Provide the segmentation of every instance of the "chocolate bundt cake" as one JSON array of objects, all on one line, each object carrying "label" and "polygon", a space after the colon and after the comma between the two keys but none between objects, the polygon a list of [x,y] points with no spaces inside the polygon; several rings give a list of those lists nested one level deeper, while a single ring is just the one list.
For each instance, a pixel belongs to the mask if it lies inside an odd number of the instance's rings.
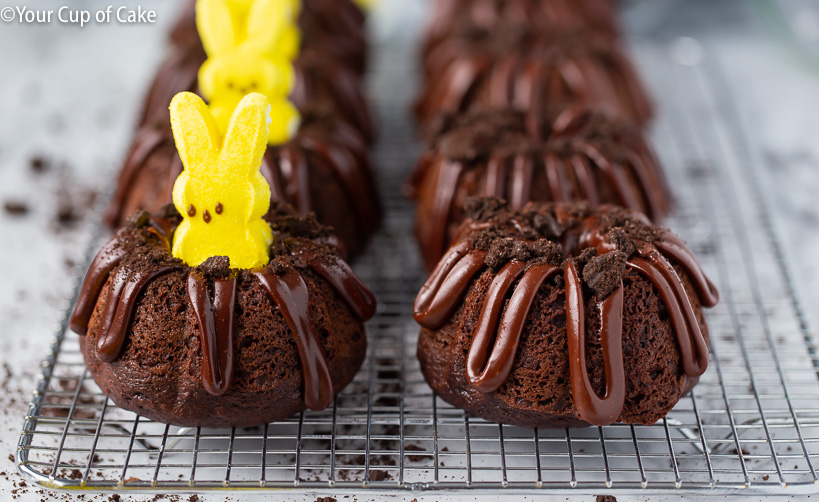
[{"label": "chocolate bundt cake", "polygon": [[375,313],[375,299],[338,254],[332,233],[312,217],[298,217],[288,206],[273,203],[267,217],[275,235],[268,266],[258,270],[233,270],[227,257],[215,257],[194,268],[173,257],[170,250],[174,232],[181,219],[173,206],[167,206],[159,217],[138,211],[95,258],[84,282],[70,326],[77,333],[88,370],[104,393],[118,406],[154,420],[181,426],[251,427],[286,418],[305,409],[320,410],[331,405],[335,394],[351,380],[365,358],[366,336],[363,323]]},{"label": "chocolate bundt cake", "polygon": [[[359,7],[351,0],[301,0],[301,11],[298,18],[298,25],[302,32],[302,49],[327,55],[331,59],[361,75],[366,71],[368,47],[367,38],[366,17]],[[171,32],[171,39],[176,46],[183,49],[192,48],[201,50],[201,40],[196,26],[195,9],[195,0],[188,0]]]},{"label": "chocolate bundt cake", "polygon": [[718,293],[687,246],[669,231],[653,225],[640,213],[605,205],[594,211],[586,204],[531,203],[519,211],[512,211],[499,199],[472,199],[468,218],[454,243],[417,296],[413,315],[422,328],[417,352],[423,374],[435,393],[455,406],[488,420],[521,426],[554,428],[610,424],[614,422],[650,424],[666,415],[696,383],[708,364],[709,337],[703,309],[718,303]]},{"label": "chocolate bundt cake", "polygon": [[511,108],[523,111],[542,108],[555,102],[569,102],[606,108],[643,126],[652,117],[652,106],[634,67],[618,43],[604,36],[586,31],[538,30],[510,26],[491,31],[447,39],[432,51],[424,61],[426,84],[416,105],[416,114],[422,128],[442,112],[460,112],[474,109]]},{"label": "chocolate bundt cake", "polygon": [[616,13],[610,0],[435,0],[432,6],[423,45],[424,58],[443,41],[449,38],[463,36],[477,30],[492,31],[503,25],[511,24],[539,30],[552,30],[556,26],[574,29],[583,29],[615,39],[619,37],[620,29]]},{"label": "chocolate bundt cake", "polygon": [[427,268],[432,269],[442,255],[464,217],[463,208],[467,197],[481,195],[505,198],[513,210],[521,209],[530,200],[564,202],[587,200],[593,208],[602,203],[612,203],[645,213],[654,221],[660,222],[670,210],[671,202],[662,172],[641,130],[626,120],[583,106],[553,107],[542,113],[525,113],[507,110],[476,111],[439,118],[430,137],[430,147],[417,166],[408,183],[409,192],[417,199],[415,231]]},{"label": "chocolate bundt cake", "polygon": [[[303,113],[320,106],[323,114],[333,114],[345,120],[358,130],[368,143],[374,139],[374,128],[368,104],[362,92],[360,78],[349,69],[335,63],[331,58],[312,50],[302,50],[293,62],[295,74],[295,85],[290,96],[291,101]],[[174,50],[160,68],[150,88],[138,126],[169,127],[168,105],[175,94],[185,91],[199,93],[199,70],[207,57],[200,43],[197,47]]]},{"label": "chocolate bundt cake", "polygon": [[[268,147],[261,171],[270,186],[272,199],[291,203],[302,215],[314,211],[321,223],[333,227],[351,258],[360,253],[380,223],[380,201],[367,148],[357,132],[343,121],[330,117],[305,114],[299,132],[285,144]],[[106,224],[113,228],[119,227],[128,215],[139,209],[155,212],[170,201],[175,180],[182,171],[182,163],[176,151],[171,131],[165,128],[143,127],[138,133],[119,176],[114,196],[105,215]]]}]

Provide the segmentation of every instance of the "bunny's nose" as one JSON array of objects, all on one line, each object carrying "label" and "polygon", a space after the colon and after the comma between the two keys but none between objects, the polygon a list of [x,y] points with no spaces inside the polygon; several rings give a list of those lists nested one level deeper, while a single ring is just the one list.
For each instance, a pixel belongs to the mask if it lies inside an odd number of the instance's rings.
[{"label": "bunny's nose", "polygon": [[206,208],[203,213],[203,218],[205,222],[205,223],[209,223],[211,220],[211,216],[208,210]]}]

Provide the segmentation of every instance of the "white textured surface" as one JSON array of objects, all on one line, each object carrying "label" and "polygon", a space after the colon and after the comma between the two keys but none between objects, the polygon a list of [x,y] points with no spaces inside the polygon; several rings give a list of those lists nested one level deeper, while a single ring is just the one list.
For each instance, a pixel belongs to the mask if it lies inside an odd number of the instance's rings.
[{"label": "white textured surface", "polygon": [[[13,454],[27,400],[52,334],[52,327],[66,306],[61,303],[71,284],[67,281],[75,272],[68,264],[78,262],[88,234],[82,228],[91,221],[86,218],[67,231],[54,221],[59,203],[70,199],[79,206],[88,192],[108,189],[131,132],[144,89],[163,54],[164,35],[176,7],[160,0],[143,0],[138,4],[160,12],[156,26],[91,25],[84,28],[54,24],[48,26],[0,25],[0,204],[19,200],[28,204],[31,213],[17,218],[0,211],[0,234],[4,239],[0,265],[0,358],[6,369],[4,382],[8,389],[0,403],[0,469],[9,475],[0,475],[0,498],[8,498],[19,479],[5,453]],[[749,31],[727,32],[714,39],[709,33],[679,31],[680,35],[704,36],[718,43],[716,56],[726,65],[756,150],[768,176],[770,196],[798,282],[809,314],[819,319],[819,212],[816,200],[819,189],[819,63],[770,37],[764,26],[753,26]],[[415,0],[385,0],[373,19],[378,39],[395,38],[409,40],[423,6]],[[34,156],[47,159],[51,169],[42,174],[33,174],[28,166]],[[29,488],[18,494],[21,500],[40,500],[44,496]],[[103,8],[109,3],[95,0],[81,3],[87,9]],[[60,2],[39,0],[39,8],[58,7]],[[418,497],[418,501],[435,500],[438,496]],[[223,500],[220,494],[203,500]],[[14,3],[0,0],[0,8]],[[150,500],[151,496],[139,496],[135,500]],[[799,29],[811,31],[809,22]]]}]

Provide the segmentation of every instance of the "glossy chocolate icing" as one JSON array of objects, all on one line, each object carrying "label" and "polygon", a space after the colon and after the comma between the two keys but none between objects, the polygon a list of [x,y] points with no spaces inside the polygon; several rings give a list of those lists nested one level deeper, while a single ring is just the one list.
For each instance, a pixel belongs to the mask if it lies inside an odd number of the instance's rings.
[{"label": "glossy chocolate icing", "polygon": [[[299,270],[292,265],[283,265],[279,254],[274,256],[266,268],[248,273],[231,269],[226,276],[210,277],[199,268],[188,267],[171,256],[170,249],[178,218],[161,218],[142,211],[135,225],[156,238],[151,241],[166,263],[143,266],[139,257],[127,257],[124,245],[129,227],[122,229],[99,253],[93,261],[80,291],[78,302],[70,322],[71,329],[81,335],[85,335],[106,283],[108,287],[107,301],[100,311],[103,320],[96,350],[96,357],[105,363],[116,360],[124,348],[142,293],[150,282],[167,273],[186,273],[188,299],[197,319],[198,331],[202,349],[201,382],[206,391],[214,396],[228,392],[233,376],[236,296],[240,281],[254,279],[268,292],[272,308],[281,312],[295,340],[304,377],[305,403],[312,410],[324,409],[333,402],[334,388],[323,350],[310,320],[310,293]],[[376,305],[374,296],[343,261],[322,242],[333,242],[332,238],[320,237],[312,239],[276,234],[276,240],[289,248],[288,241],[299,241],[292,254],[303,262],[305,267],[324,279],[343,300],[357,319],[364,321],[374,316]],[[276,253],[282,253],[280,244]]]},{"label": "glossy chocolate icing", "polygon": [[[660,167],[641,131],[629,123],[588,107],[578,105],[555,108],[548,112],[484,111],[440,118],[433,133],[433,145],[429,153],[423,156],[408,182],[409,195],[419,198],[419,216],[416,220],[416,232],[427,266],[433,266],[446,249],[453,229],[460,222],[456,199],[464,194],[472,196],[484,195],[505,198],[513,210],[522,209],[530,200],[564,202],[586,200],[594,207],[609,202],[646,213],[653,221],[661,221],[671,209],[671,198]],[[537,169],[545,174],[547,190],[537,191],[532,183]],[[610,188],[606,200],[601,200],[601,183]],[[420,217],[421,212],[429,217]]]},{"label": "glossy chocolate icing", "polygon": [[[594,289],[579,271],[590,253],[602,261],[611,253],[652,282],[662,298],[671,320],[679,347],[683,371],[686,376],[696,378],[707,369],[708,344],[675,267],[680,267],[694,284],[702,306],[713,307],[719,299],[717,290],[705,275],[692,251],[678,238],[667,231],[654,227],[639,213],[616,214],[625,210],[604,206],[594,213],[582,208],[578,215],[577,206],[530,204],[503,225],[521,230],[505,235],[523,249],[547,237],[562,250],[563,257],[539,256],[531,251],[509,259],[495,274],[484,301],[467,359],[467,372],[470,385],[482,393],[492,393],[503,384],[513,368],[520,338],[533,301],[544,282],[561,274],[565,293],[571,393],[579,418],[593,425],[605,425],[615,422],[623,410],[626,387],[623,350],[623,294],[622,271],[606,270],[615,279],[614,288],[605,295],[593,294],[591,306],[586,307],[584,290]],[[441,261],[419,293],[414,308],[414,318],[426,330],[440,329],[450,320],[477,276],[491,266],[485,244],[478,244],[482,232],[492,231],[492,225],[484,220],[465,222],[457,242]],[[602,347],[605,370],[605,394],[600,398],[592,388],[585,353],[587,332],[584,323],[587,307],[600,313],[600,329],[596,336]],[[543,236],[532,222],[536,214],[552,216],[560,235]],[[611,227],[613,220],[624,227]]]},{"label": "glossy chocolate icing", "polygon": [[421,125],[426,127],[440,112],[459,112],[477,109],[509,108],[524,111],[539,109],[556,102],[569,102],[606,108],[641,125],[649,121],[653,113],[647,93],[631,62],[619,44],[605,37],[583,31],[564,33],[560,30],[542,31],[511,27],[474,37],[457,37],[444,41],[430,53],[424,62],[426,84],[416,105],[416,114]]}]

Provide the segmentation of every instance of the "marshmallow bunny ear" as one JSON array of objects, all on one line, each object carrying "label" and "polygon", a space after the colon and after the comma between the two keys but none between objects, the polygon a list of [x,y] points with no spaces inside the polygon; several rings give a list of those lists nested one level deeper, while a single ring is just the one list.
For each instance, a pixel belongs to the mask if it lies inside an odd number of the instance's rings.
[{"label": "marshmallow bunny ear", "polygon": [[234,48],[238,42],[233,20],[233,14],[227,0],[197,0],[196,7],[196,24],[204,47],[208,56],[223,54]]},{"label": "marshmallow bunny ear", "polygon": [[252,93],[245,96],[237,106],[230,120],[221,154],[222,161],[227,165],[236,166],[242,166],[250,170],[258,170],[260,166],[267,147],[270,105],[267,97],[259,93]]},{"label": "marshmallow bunny ear", "polygon": [[171,125],[176,145],[185,170],[194,169],[206,159],[213,155],[220,148],[221,138],[218,128],[211,113],[201,98],[191,92],[182,92],[175,95],[170,106]]},{"label": "marshmallow bunny ear", "polygon": [[250,8],[247,19],[247,39],[245,43],[260,53],[267,54],[275,54],[281,37],[289,27],[296,22],[296,13],[290,0],[254,0]]}]

